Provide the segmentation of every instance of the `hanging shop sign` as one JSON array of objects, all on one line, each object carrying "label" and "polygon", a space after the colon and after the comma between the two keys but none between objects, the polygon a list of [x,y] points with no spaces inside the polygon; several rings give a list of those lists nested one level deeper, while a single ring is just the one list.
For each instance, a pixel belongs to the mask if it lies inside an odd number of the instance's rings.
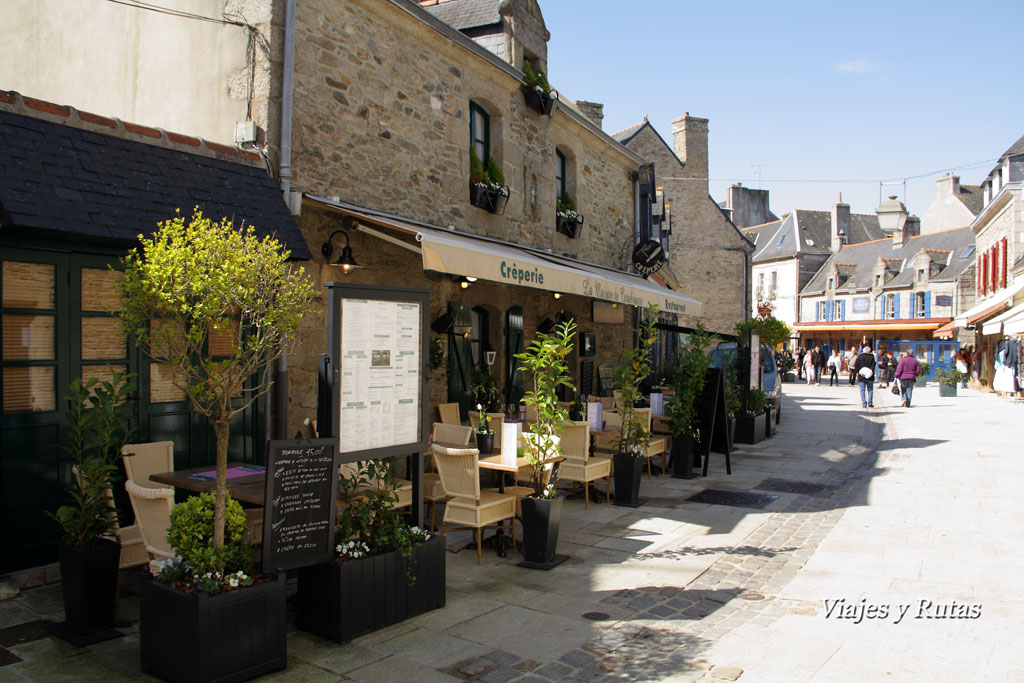
[{"label": "hanging shop sign", "polygon": [[662,266],[665,259],[664,250],[661,244],[654,240],[646,240],[637,244],[632,251],[632,262],[635,270],[642,275],[646,277],[658,271]]}]

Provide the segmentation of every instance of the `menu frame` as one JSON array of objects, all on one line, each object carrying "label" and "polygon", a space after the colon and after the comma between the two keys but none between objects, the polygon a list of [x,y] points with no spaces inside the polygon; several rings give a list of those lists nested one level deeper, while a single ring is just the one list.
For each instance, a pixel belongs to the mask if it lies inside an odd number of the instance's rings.
[{"label": "menu frame", "polygon": [[340,438],[343,406],[341,401],[342,385],[343,335],[345,300],[364,300],[376,302],[410,303],[419,306],[419,325],[420,335],[417,383],[419,407],[414,438],[385,446],[346,451],[340,442],[337,450],[339,463],[357,462],[362,460],[393,457],[422,452],[429,448],[429,333],[430,291],[422,288],[392,287],[329,282],[325,284],[328,291],[328,346],[330,387],[329,391],[332,401],[330,436]]}]

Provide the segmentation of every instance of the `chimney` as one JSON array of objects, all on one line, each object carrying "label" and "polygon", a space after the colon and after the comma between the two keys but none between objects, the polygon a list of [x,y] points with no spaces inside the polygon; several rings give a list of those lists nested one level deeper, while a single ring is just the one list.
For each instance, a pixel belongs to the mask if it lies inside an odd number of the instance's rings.
[{"label": "chimney", "polygon": [[673,120],[674,153],[686,164],[682,172],[684,177],[697,179],[702,194],[708,194],[708,119],[691,117],[688,112],[684,116]]},{"label": "chimney", "polygon": [[850,205],[842,202],[841,193],[838,202],[832,205],[831,212],[831,251],[834,253],[838,252],[842,246],[849,243],[850,223]]},{"label": "chimney", "polygon": [[603,128],[602,122],[604,117],[603,110],[604,105],[600,103],[578,100],[573,102],[579,110],[599,128]]},{"label": "chimney", "polygon": [[957,196],[960,192],[960,177],[950,173],[936,180],[936,189],[937,197],[952,196]]}]

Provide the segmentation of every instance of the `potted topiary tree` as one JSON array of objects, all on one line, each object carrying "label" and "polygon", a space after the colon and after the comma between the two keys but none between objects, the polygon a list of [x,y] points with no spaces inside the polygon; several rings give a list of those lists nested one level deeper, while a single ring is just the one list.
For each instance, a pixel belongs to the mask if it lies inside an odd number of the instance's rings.
[{"label": "potted topiary tree", "polygon": [[935,374],[935,378],[939,385],[939,397],[956,397],[958,394],[958,385],[966,379],[966,374],[954,368],[937,370]]},{"label": "potted topiary tree", "polygon": [[554,105],[558,98],[556,93],[551,87],[543,71],[535,70],[529,60],[524,60],[523,70],[524,74],[524,83],[522,87],[526,104],[540,114],[550,116],[553,111]]},{"label": "potted topiary tree", "polygon": [[620,407],[621,427],[617,452],[613,456],[615,491],[615,505],[633,507],[639,506],[639,488],[644,460],[644,452],[650,441],[648,422],[635,409],[642,400],[641,384],[651,373],[651,348],[656,340],[657,306],[652,304],[641,313],[642,317],[637,331],[638,339],[637,347],[624,355],[623,362],[612,371],[616,389],[620,392]]},{"label": "potted topiary tree", "polygon": [[118,464],[123,446],[133,438],[136,429],[129,424],[130,397],[136,388],[127,375],[108,367],[111,379],[101,382],[96,376],[84,382],[79,378],[72,381],[66,399],[71,407],[66,417],[69,439],[65,449],[71,460],[72,482],[67,489],[70,502],[49,514],[61,527],[63,534],[58,549],[66,621],[53,626],[52,631],[57,635],[80,646],[122,635],[113,628],[121,548],[114,536],[117,519],[111,492],[115,479],[119,478]]},{"label": "potted topiary tree", "polygon": [[584,216],[576,210],[576,205],[574,199],[567,191],[562,196],[556,200],[556,230],[570,238],[579,238],[584,220]]},{"label": "potted topiary tree", "polygon": [[697,439],[698,415],[697,397],[703,389],[710,360],[709,350],[712,338],[701,322],[689,337],[688,345],[677,353],[667,380],[673,391],[667,402],[667,410],[672,437],[671,463],[673,472],[672,476],[676,478],[692,478],[693,461],[692,456],[693,443]]},{"label": "potted topiary tree", "polygon": [[339,500],[344,501],[335,533],[335,560],[298,570],[297,627],[338,642],[345,642],[362,634],[396,623],[414,615],[444,606],[446,599],[445,568],[445,548],[443,537],[407,525],[394,505],[398,501],[397,484],[391,460],[366,460],[358,463],[339,479]]},{"label": "potted topiary tree", "polygon": [[519,370],[530,373],[533,387],[524,394],[523,401],[536,412],[536,420],[531,426],[531,431],[523,434],[525,444],[524,453],[530,464],[533,494],[521,500],[525,563],[524,567],[549,569],[567,558],[555,556],[563,499],[557,496],[557,463],[561,454],[559,439],[569,413],[559,405],[557,392],[559,387],[574,389],[566,360],[572,350],[576,324],[571,319],[557,324],[551,334],[539,333],[526,350],[514,356],[520,361]]},{"label": "potted topiary tree", "polygon": [[[120,315],[127,330],[134,334],[140,348],[155,361],[166,363],[172,368],[175,385],[185,392],[195,413],[207,417],[216,437],[216,493],[212,500],[211,529],[203,555],[212,574],[227,575],[233,552],[225,548],[228,499],[226,481],[229,430],[232,417],[268,391],[272,384],[263,370],[287,350],[314,291],[301,269],[286,263],[289,255],[274,238],[259,238],[251,227],[237,230],[230,221],[213,222],[197,210],[189,221],[179,214],[159,225],[157,232],[124,258],[125,274],[121,284],[123,306]],[[183,623],[177,614],[193,614],[190,592],[173,590],[156,580],[142,581],[142,620],[151,624],[168,619],[184,630],[199,628],[201,623]],[[269,600],[277,600],[282,624],[284,616],[284,576],[270,575],[260,585],[278,591]],[[262,653],[247,649],[252,658],[232,660],[240,674],[268,665]],[[241,630],[264,630],[264,624],[244,616],[244,599],[231,600]],[[142,632],[143,659],[158,649],[159,629],[146,627]],[[211,355],[210,340],[217,338],[218,356]],[[175,657],[188,658],[189,648],[177,650]],[[280,652],[284,651],[284,630],[274,636],[280,638]]]}]

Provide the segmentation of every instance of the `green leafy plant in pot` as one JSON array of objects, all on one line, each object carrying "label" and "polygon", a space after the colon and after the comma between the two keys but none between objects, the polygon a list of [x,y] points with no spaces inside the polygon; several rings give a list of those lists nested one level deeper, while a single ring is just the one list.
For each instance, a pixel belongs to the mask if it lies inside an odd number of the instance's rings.
[{"label": "green leafy plant in pot", "polygon": [[[65,450],[69,454],[73,480],[66,490],[71,501],[48,515],[60,525],[63,535],[58,547],[66,621],[53,629],[58,635],[79,644],[119,636],[119,632],[113,631],[120,558],[120,545],[113,536],[117,527],[117,515],[111,491],[115,480],[120,478],[118,464],[123,446],[133,438],[135,430],[129,423],[130,398],[136,389],[131,377],[108,366],[109,380],[102,381],[94,377],[84,382],[79,378],[72,381],[66,399],[71,406],[66,419],[69,437]],[[96,636],[84,640],[78,636]]]},{"label": "green leafy plant in pot", "polygon": [[653,304],[642,311],[637,333],[638,339],[636,347],[624,355],[623,362],[612,371],[616,389],[620,392],[620,406],[621,428],[617,452],[614,456],[615,504],[633,507],[639,506],[639,487],[644,456],[651,437],[647,418],[635,408],[643,399],[641,385],[652,372],[651,351],[656,340],[657,306]]},{"label": "green leafy plant in pot", "polygon": [[529,432],[523,435],[525,445],[524,454],[531,466],[531,484],[535,494],[522,500],[525,566],[537,568],[550,568],[567,558],[558,559],[555,554],[562,503],[562,499],[556,496],[557,474],[557,461],[562,452],[559,440],[569,413],[559,405],[557,392],[559,387],[574,389],[566,360],[572,351],[576,325],[572,319],[558,323],[551,334],[539,333],[524,352],[514,355],[520,362],[519,370],[528,373],[532,379],[532,388],[526,392],[523,399],[526,405],[534,409],[537,417]]},{"label": "green leafy plant in pot", "polygon": [[709,351],[712,336],[700,322],[696,330],[690,334],[688,345],[678,352],[666,381],[673,391],[666,404],[672,435],[672,458],[673,478],[691,478],[693,465],[692,452],[693,444],[698,441],[699,407],[696,402],[704,386],[710,359]]}]

